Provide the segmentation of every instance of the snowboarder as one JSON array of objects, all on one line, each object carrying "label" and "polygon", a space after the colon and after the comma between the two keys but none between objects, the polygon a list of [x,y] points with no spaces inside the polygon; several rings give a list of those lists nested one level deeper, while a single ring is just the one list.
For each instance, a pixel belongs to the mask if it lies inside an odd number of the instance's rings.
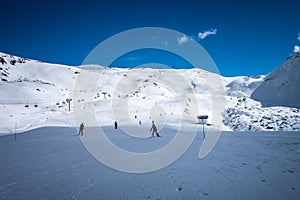
[{"label": "snowboarder", "polygon": [[82,121],[79,128],[78,136],[81,135],[79,136],[83,136],[84,125]]},{"label": "snowboarder", "polygon": [[156,133],[157,137],[161,137],[160,136],[157,131],[157,127],[155,125],[153,120],[152,122],[152,126],[150,130],[150,133],[152,130],[152,136],[150,137],[154,137],[154,133]]},{"label": "snowboarder", "polygon": [[115,129],[119,128],[118,127],[118,125],[116,121],[115,120],[115,124],[113,125],[115,125]]}]

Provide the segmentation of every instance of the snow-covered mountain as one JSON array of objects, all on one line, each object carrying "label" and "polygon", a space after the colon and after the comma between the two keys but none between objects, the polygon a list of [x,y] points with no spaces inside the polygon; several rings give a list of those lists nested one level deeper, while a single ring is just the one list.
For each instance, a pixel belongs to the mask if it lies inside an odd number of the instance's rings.
[{"label": "snow-covered mountain", "polygon": [[[193,119],[184,123],[196,126],[198,114],[209,115],[208,123],[211,127],[226,130],[300,130],[300,116],[299,109],[287,107],[262,107],[261,103],[250,98],[253,92],[264,80],[265,76],[249,77],[242,76],[238,77],[225,77],[199,69],[188,69],[184,70],[139,68],[130,69],[126,68],[111,68],[95,66],[90,66],[91,68],[96,67],[99,74],[96,91],[93,95],[93,104],[99,125],[104,126],[112,126],[118,113],[119,125],[133,124],[138,125],[141,120],[141,126],[146,129],[150,126],[151,118],[174,127],[180,123],[182,110]],[[45,63],[0,53],[0,106],[1,110],[0,121],[0,133],[13,133],[16,126],[17,132],[43,126],[75,126],[73,109],[74,97],[74,88],[77,80],[82,71],[89,66],[79,67]],[[225,102],[225,111],[219,114],[222,120],[212,120],[211,115],[216,108],[212,101],[221,95]],[[193,93],[197,102],[198,112],[187,102],[183,110],[179,103],[180,99],[184,98],[187,93]],[[121,112],[122,105],[118,107],[119,102],[125,102],[128,107],[126,112]],[[205,80],[212,81],[211,86],[217,92],[212,94]],[[67,98],[73,98],[69,112]],[[222,86],[213,83],[216,79],[221,79]],[[174,73],[183,78],[182,80],[174,79]],[[82,101],[86,99],[76,99],[76,103]],[[131,91],[126,88],[136,87]]]},{"label": "snow-covered mountain", "polygon": [[266,77],[261,85],[253,92],[251,96],[252,98],[261,102],[263,106],[283,106],[300,108],[300,52],[298,52],[293,55],[287,58],[285,62]]},{"label": "snow-covered mountain", "polygon": [[[300,70],[299,72],[300,63],[299,52],[291,56],[279,67],[265,77],[264,76],[260,77],[258,81],[254,81],[248,85],[242,85],[243,81],[239,78],[226,86],[230,87],[227,92],[228,96],[233,96],[237,94],[239,95],[238,102],[233,106],[229,103],[224,116],[224,123],[233,130],[245,131],[246,130],[282,130],[286,131],[291,130],[300,130],[300,114],[299,110],[300,104],[300,92],[299,88],[300,82]],[[247,79],[250,77],[243,77],[243,79]],[[244,92],[244,90],[248,90],[248,92]]]}]

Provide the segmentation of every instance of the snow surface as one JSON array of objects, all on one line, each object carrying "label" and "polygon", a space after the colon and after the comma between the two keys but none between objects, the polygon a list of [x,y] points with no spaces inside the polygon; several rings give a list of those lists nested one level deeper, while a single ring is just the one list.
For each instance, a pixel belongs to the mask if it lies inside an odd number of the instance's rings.
[{"label": "snow surface", "polygon": [[[13,135],[0,136],[0,199],[6,200],[15,199],[299,199],[300,193],[300,132],[223,132],[217,144],[208,156],[203,159],[198,158],[199,149],[203,140],[201,130],[189,149],[180,159],[164,169],[150,173],[138,174],[123,173],[107,167],[93,158],[83,146],[74,128],[54,127],[44,127],[18,134],[16,142]],[[121,132],[110,127],[103,127],[111,140],[122,148],[138,152],[150,151],[158,148],[169,142],[175,133],[172,129],[165,129],[160,133],[163,137],[134,140]]]},{"label": "snow surface", "polygon": [[[253,92],[266,80],[265,76],[249,77],[224,77],[199,69],[180,70],[168,69],[151,69],[147,68],[131,69],[110,68],[95,66],[76,67],[45,63],[0,53],[0,136],[0,183],[0,199],[298,199],[300,195],[300,161],[299,156],[300,142],[300,112],[298,107],[276,106],[263,107],[259,101],[251,99]],[[74,118],[74,101],[84,107],[89,100],[92,104],[99,124],[113,143],[126,150],[136,152],[148,152],[161,148],[171,141],[176,133],[175,129],[182,122],[183,126],[197,127],[197,114],[209,115],[208,124],[205,128],[208,134],[213,134],[209,130],[220,129],[235,132],[224,132],[210,153],[203,160],[198,157],[200,147],[203,141],[200,128],[191,146],[183,156],[171,165],[161,170],[150,173],[138,174],[123,173],[104,166],[88,153],[77,134],[78,125]],[[79,76],[86,67],[97,69],[100,74],[96,89],[91,99],[80,99],[74,97],[74,90]],[[161,138],[134,138],[112,127],[117,116],[120,127],[140,127],[149,133],[151,120],[155,118]],[[181,104],[187,93],[193,93],[195,98]],[[224,110],[215,107],[214,101],[221,105],[225,102]],[[68,110],[67,98],[72,98],[71,111]],[[182,112],[189,116],[188,120],[182,121]],[[217,120],[212,120],[212,114],[217,110]],[[174,73],[181,79],[171,78]],[[215,82],[221,79],[222,87]],[[191,105],[196,102],[198,110]],[[13,133],[18,133],[15,142]],[[126,112],[124,112],[124,102],[126,102]],[[259,132],[274,130],[279,132]],[[293,91],[297,91],[298,87],[293,87]],[[209,88],[206,80],[211,82]],[[127,88],[135,88],[131,92]],[[283,74],[290,70],[283,70]]]},{"label": "snow surface", "polygon": [[[262,107],[260,102],[251,99],[251,94],[264,80],[265,76],[249,77],[242,76],[234,77],[225,77],[199,69],[189,69],[185,70],[138,68],[134,69],[110,68],[90,65],[77,67],[45,63],[0,53],[0,58],[6,62],[0,63],[0,107],[1,111],[0,120],[0,134],[6,134],[25,131],[39,127],[50,126],[76,127],[74,116],[74,101],[71,102],[71,112],[68,111],[67,97],[74,99],[74,88],[79,75],[83,69],[97,67],[99,78],[92,102],[94,107],[99,125],[104,126],[112,126],[117,116],[121,125],[137,125],[141,121],[142,127],[149,128],[152,118],[162,124],[177,126],[181,123],[183,110],[192,120],[184,122],[186,126],[197,122],[197,115],[209,115],[208,123],[212,128],[224,130],[235,130],[239,131],[248,130],[260,131],[267,130],[276,130],[295,131],[300,130],[300,113],[298,108],[284,107],[280,106]],[[186,94],[194,94],[196,101],[188,102],[184,106],[180,103],[182,99],[187,98]],[[291,65],[286,65],[281,74],[288,72]],[[120,102],[127,102],[129,108],[124,112],[124,106]],[[212,115],[217,109],[217,118],[212,119]],[[181,80],[172,78],[172,74],[179,76]],[[225,110],[219,108],[225,101]],[[191,104],[196,104],[199,110],[194,109]],[[293,88],[293,92],[299,90],[298,86]],[[221,80],[222,86],[217,83],[217,79]],[[131,91],[125,90],[128,88],[136,88]],[[208,80],[212,88],[208,88]],[[212,94],[210,89],[217,91]],[[85,99],[77,100],[84,103]],[[213,105],[213,101],[218,102]]]}]

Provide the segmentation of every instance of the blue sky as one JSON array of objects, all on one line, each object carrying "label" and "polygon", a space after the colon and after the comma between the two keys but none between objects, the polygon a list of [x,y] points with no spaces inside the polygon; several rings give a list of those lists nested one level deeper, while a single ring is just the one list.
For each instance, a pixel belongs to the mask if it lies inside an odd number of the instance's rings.
[{"label": "blue sky", "polygon": [[[102,1],[73,1],[67,0],[35,1],[31,0],[25,1],[15,1],[1,2],[0,43],[0,51],[7,53],[40,60],[47,62],[71,65],[80,65],[91,50],[104,40],[120,32],[139,27],[162,27],[172,29],[197,38],[198,34],[216,29],[216,33],[198,40],[214,60],[221,74],[226,76],[245,75],[256,75],[269,73],[283,62],[293,51],[295,45],[300,46],[300,42],[297,38],[300,30],[299,12],[300,8],[300,1],[290,1],[264,2],[256,0],[248,1],[222,1],[164,0],[157,0],[145,1],[141,0],[127,1],[116,0]],[[152,62],[163,62],[168,60],[173,62],[162,64],[182,65],[182,59],[170,59],[173,55],[148,50],[148,54],[157,58]],[[138,64],[145,62],[151,62],[144,52],[137,52],[127,56],[134,57],[139,57]],[[134,60],[121,58],[116,64],[121,65],[137,65],[129,62]]]}]

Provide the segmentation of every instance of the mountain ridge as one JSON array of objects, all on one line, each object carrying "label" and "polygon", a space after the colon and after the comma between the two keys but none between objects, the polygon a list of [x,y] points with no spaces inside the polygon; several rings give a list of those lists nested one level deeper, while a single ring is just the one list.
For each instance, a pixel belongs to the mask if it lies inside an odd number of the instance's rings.
[{"label": "mountain ridge", "polygon": [[296,53],[286,59],[286,61],[269,74],[268,74],[264,80],[252,93],[251,98],[252,98],[261,102],[263,106],[283,106],[300,108],[300,87],[299,89],[300,83],[300,52],[296,52]]}]

